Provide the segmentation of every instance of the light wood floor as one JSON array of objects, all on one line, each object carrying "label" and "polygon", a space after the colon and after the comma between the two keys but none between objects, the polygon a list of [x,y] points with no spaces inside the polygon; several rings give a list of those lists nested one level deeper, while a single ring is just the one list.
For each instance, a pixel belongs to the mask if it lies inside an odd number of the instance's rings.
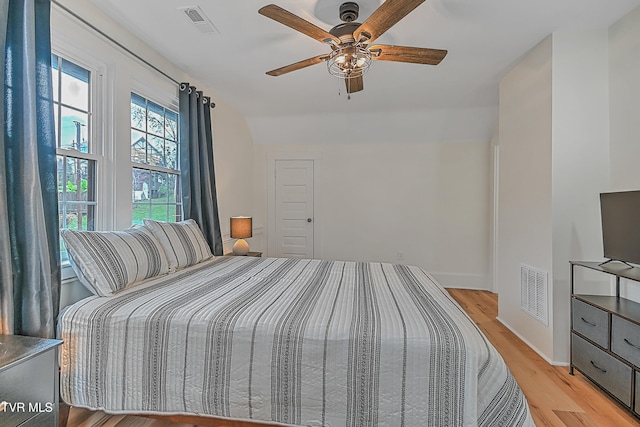
[{"label": "light wood floor", "polygon": [[[631,415],[577,372],[575,376],[569,375],[568,368],[551,366],[496,320],[497,312],[497,295],[484,291],[449,289],[450,294],[455,298],[500,352],[526,395],[537,426],[582,427],[613,427],[640,426],[638,420]],[[179,426],[236,427],[256,426],[257,424],[188,418],[172,419],[154,419],[130,416],[110,416],[100,412],[95,412],[71,407],[66,427],[91,427],[95,426],[114,427],[175,427]]]}]

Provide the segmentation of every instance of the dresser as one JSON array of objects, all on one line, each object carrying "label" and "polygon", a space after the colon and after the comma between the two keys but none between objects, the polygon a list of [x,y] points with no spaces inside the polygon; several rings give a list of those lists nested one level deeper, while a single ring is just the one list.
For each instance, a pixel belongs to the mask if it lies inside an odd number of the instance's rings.
[{"label": "dresser", "polygon": [[11,335],[0,335],[0,425],[4,427],[20,426],[31,427],[58,426],[59,387],[59,379],[57,357],[57,348],[63,341]]},{"label": "dresser", "polygon": [[[570,374],[576,369],[621,403],[635,415],[640,417],[640,305],[636,302],[620,297],[621,278],[640,283],[640,268],[632,267],[619,263],[602,264],[595,262],[571,261],[571,330],[570,353]],[[600,272],[607,275],[614,280],[615,291],[608,295],[589,295],[578,292],[575,279],[577,268],[584,268]]]}]

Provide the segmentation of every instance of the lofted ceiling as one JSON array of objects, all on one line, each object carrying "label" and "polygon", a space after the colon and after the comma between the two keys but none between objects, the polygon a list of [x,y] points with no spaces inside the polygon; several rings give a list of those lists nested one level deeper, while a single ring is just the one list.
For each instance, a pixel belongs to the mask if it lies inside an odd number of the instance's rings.
[{"label": "lofted ceiling", "polygon": [[[416,133],[411,138],[418,140],[489,140],[497,125],[498,85],[501,78],[524,54],[553,31],[605,29],[639,4],[639,0],[427,0],[378,39],[375,43],[421,47],[449,50],[446,58],[437,66],[380,61],[374,61],[364,79],[364,91],[356,93],[348,101],[343,82],[329,74],[324,63],[277,77],[266,76],[267,71],[331,51],[329,47],[259,14],[257,10],[270,1],[326,30],[341,22],[337,14],[341,0],[247,0],[237,1],[185,0],[91,0],[95,5],[154,48],[191,76],[213,88],[215,99],[223,100],[245,116],[254,134],[268,132],[268,123],[297,122],[293,130],[303,133],[308,126],[323,127],[353,127],[353,121],[378,121],[383,117],[391,117],[395,135],[401,129]],[[181,8],[198,6],[215,27],[215,33],[201,33],[186,17]],[[381,4],[383,0],[359,0],[361,23]],[[438,132],[430,132],[415,124],[422,119]]]}]

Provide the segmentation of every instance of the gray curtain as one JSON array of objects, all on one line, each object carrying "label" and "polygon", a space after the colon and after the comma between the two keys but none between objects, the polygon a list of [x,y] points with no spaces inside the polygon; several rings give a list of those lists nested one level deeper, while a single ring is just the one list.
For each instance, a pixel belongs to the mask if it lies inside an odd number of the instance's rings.
[{"label": "gray curtain", "polygon": [[180,123],[180,160],[183,210],[185,219],[194,219],[200,226],[209,244],[214,255],[223,255],[223,248],[220,227],[215,179],[211,117],[211,109],[215,107],[208,98],[187,83],[181,83],[180,88],[179,101]]},{"label": "gray curtain", "polygon": [[25,335],[51,338],[55,336],[55,323],[59,308],[60,278],[60,256],[58,222],[55,133],[52,97],[50,25],[50,0],[0,0],[0,81],[2,85],[2,95],[0,102],[0,220],[0,333]]}]

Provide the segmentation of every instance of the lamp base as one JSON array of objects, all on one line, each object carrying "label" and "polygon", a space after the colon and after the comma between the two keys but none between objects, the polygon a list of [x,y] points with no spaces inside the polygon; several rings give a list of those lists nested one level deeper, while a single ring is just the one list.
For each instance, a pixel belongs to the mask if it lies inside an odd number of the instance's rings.
[{"label": "lamp base", "polygon": [[247,242],[243,239],[238,239],[233,246],[232,250],[235,256],[245,256],[248,254],[249,250],[249,246]]}]

